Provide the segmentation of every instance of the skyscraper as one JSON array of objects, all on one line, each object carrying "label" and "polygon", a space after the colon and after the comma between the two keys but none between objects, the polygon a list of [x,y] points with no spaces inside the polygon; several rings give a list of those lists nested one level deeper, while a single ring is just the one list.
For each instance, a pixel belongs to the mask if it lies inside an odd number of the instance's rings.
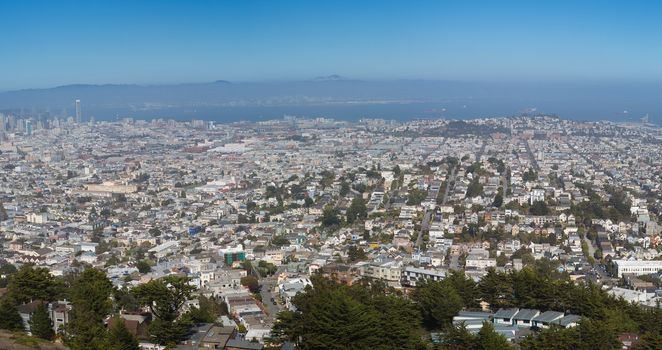
[{"label": "skyscraper", "polygon": [[81,100],[77,99],[75,101],[75,106],[76,112],[75,119],[76,123],[80,123],[82,122],[82,118],[80,101]]},{"label": "skyscraper", "polygon": [[26,120],[25,123],[25,135],[30,136],[31,136],[33,132],[32,121],[30,120]]}]

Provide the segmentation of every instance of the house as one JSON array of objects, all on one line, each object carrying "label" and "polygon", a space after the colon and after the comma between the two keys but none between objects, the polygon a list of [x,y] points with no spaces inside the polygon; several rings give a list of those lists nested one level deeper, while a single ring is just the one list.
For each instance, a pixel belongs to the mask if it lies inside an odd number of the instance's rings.
[{"label": "house", "polygon": [[31,334],[29,321],[30,321],[32,314],[44,303],[41,301],[34,301],[32,302],[16,306],[18,311],[18,312],[22,319],[24,328],[30,335]]},{"label": "house", "polygon": [[548,328],[552,324],[558,321],[564,317],[564,313],[555,311],[547,311],[533,318],[533,326],[540,328]]},{"label": "house", "polygon": [[464,311],[460,311],[457,315],[453,317],[453,323],[466,321],[471,320],[489,321],[494,315],[494,314],[487,312]]},{"label": "house", "polygon": [[422,280],[427,279],[434,281],[441,281],[446,275],[445,271],[439,270],[425,269],[412,267],[408,266],[402,271],[402,275],[401,284],[403,285],[415,287],[417,284],[417,282]]},{"label": "house", "polygon": [[216,349],[221,349],[226,346],[228,341],[235,336],[236,332],[235,328],[226,326],[222,327],[218,326],[214,326],[209,329],[205,335],[201,340],[199,344],[201,348]]},{"label": "house", "polygon": [[300,292],[304,291],[307,286],[312,286],[312,282],[307,278],[295,278],[287,281],[278,285],[279,296],[284,299],[286,308],[293,311],[297,309],[295,307],[292,303],[292,298]]},{"label": "house", "polygon": [[556,324],[564,328],[569,328],[577,326],[578,323],[581,318],[581,316],[570,314],[569,314],[551,323]]},{"label": "house", "polygon": [[56,334],[59,333],[64,332],[64,328],[69,320],[69,313],[72,308],[71,304],[65,301],[51,303],[50,308],[50,317],[53,322],[53,328]]},{"label": "house", "polygon": [[512,325],[514,321],[513,322],[513,317],[518,313],[519,309],[515,308],[506,309],[500,308],[494,315],[493,319],[493,323],[496,325]]},{"label": "house", "polygon": [[178,249],[179,245],[179,241],[167,241],[157,246],[150,249],[149,248],[149,253],[153,253],[156,257],[160,259],[168,255],[169,254],[175,253]]},{"label": "house", "polygon": [[533,319],[539,315],[541,311],[533,309],[521,309],[513,318],[513,325],[520,327],[531,327],[533,324]]},{"label": "house", "polygon": [[225,347],[225,350],[261,350],[263,349],[263,345],[259,343],[255,343],[244,340],[236,339],[229,339]]},{"label": "house", "polygon": [[133,335],[137,337],[143,337],[147,336],[147,328],[151,319],[151,313],[147,312],[125,312],[116,317],[109,319],[109,326],[111,326],[117,322],[122,322],[129,332]]}]

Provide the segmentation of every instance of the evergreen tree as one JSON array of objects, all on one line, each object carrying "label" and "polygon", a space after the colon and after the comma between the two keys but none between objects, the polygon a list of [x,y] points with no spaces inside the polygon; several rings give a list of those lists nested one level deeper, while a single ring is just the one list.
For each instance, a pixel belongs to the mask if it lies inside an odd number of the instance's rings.
[{"label": "evergreen tree", "polygon": [[75,278],[70,292],[73,309],[70,314],[70,320],[68,326],[66,344],[73,350],[100,350],[105,349],[106,330],[103,322],[107,315],[111,313],[112,307],[110,296],[113,291],[112,283],[108,279],[103,271],[94,269],[88,269]]},{"label": "evergreen tree", "polygon": [[23,321],[16,307],[15,303],[8,298],[4,296],[0,301],[0,329],[8,330],[13,331],[24,331],[24,326]]},{"label": "evergreen tree", "polygon": [[533,203],[529,209],[530,214],[533,215],[539,215],[537,216],[544,215],[548,215],[550,211],[545,202],[543,201],[537,201]]},{"label": "evergreen tree", "polygon": [[134,288],[133,293],[140,304],[149,307],[151,312],[157,318],[149,325],[149,332],[151,337],[160,344],[164,345],[179,342],[188,332],[192,324],[191,316],[187,314],[180,317],[180,310],[186,301],[190,300],[192,293],[196,288],[189,284],[189,279],[185,277],[175,276],[168,276],[157,280],[153,280],[147,283]]},{"label": "evergreen tree", "polygon": [[30,330],[33,335],[40,338],[48,340],[52,340],[54,338],[53,323],[49,316],[48,311],[46,304],[41,304],[32,314],[29,322],[30,326]]},{"label": "evergreen tree", "polygon": [[365,219],[367,216],[367,210],[365,202],[362,198],[357,196],[352,201],[349,207],[346,212],[347,218],[347,222],[350,224],[354,223],[357,220]]},{"label": "evergreen tree", "polygon": [[491,322],[485,321],[482,327],[477,335],[476,342],[476,349],[483,350],[506,350],[512,348],[505,337],[495,332],[495,330]]},{"label": "evergreen tree", "polygon": [[1,200],[0,203],[0,222],[8,219],[8,215],[4,206]]},{"label": "evergreen tree", "polygon": [[493,201],[492,206],[498,208],[500,208],[503,204],[503,196],[501,188],[496,195]]},{"label": "evergreen tree", "polygon": [[56,300],[60,292],[60,287],[58,281],[52,276],[47,268],[35,267],[31,265],[23,265],[11,278],[8,284],[8,293],[15,302],[20,304],[38,300],[45,301],[51,301]]},{"label": "evergreen tree", "polygon": [[463,307],[463,299],[448,281],[433,281],[427,280],[419,283],[420,284],[414,292],[412,298],[418,305],[422,314],[424,323],[428,329],[446,328],[451,326],[452,317],[456,315]]},{"label": "evergreen tree", "polygon": [[129,332],[124,323],[122,319],[116,319],[108,331],[107,350],[141,350],[138,342],[134,335]]},{"label": "evergreen tree", "polygon": [[298,349],[306,350],[311,349],[420,349],[424,347],[421,341],[420,316],[412,302],[400,297],[386,294],[383,284],[358,283],[349,287],[314,275],[312,287],[294,297],[293,301],[298,311],[286,311],[280,313],[272,331],[272,337],[275,342],[291,341],[295,343]]},{"label": "evergreen tree", "polygon": [[143,274],[148,273],[151,271],[151,267],[147,261],[143,260],[139,260],[136,264],[136,268],[137,268],[139,272]]},{"label": "evergreen tree", "polygon": [[657,350],[662,349],[662,334],[655,332],[649,332],[642,335],[638,341],[636,342],[632,348],[634,350]]},{"label": "evergreen tree", "polygon": [[476,340],[475,336],[470,333],[466,328],[463,322],[457,326],[450,327],[447,332],[444,336],[444,344],[441,349],[454,350],[474,350]]},{"label": "evergreen tree", "polygon": [[463,271],[453,270],[446,275],[445,281],[451,285],[463,300],[463,307],[468,308],[475,308],[479,306],[480,293],[478,289],[478,286],[474,280],[466,276]]},{"label": "evergreen tree", "polygon": [[338,193],[343,197],[350,193],[351,188],[349,183],[345,181],[343,181],[341,185],[340,192]]},{"label": "evergreen tree", "polygon": [[340,220],[338,216],[338,210],[334,207],[332,205],[328,205],[324,207],[322,221],[322,226],[326,227],[335,226],[340,224]]}]

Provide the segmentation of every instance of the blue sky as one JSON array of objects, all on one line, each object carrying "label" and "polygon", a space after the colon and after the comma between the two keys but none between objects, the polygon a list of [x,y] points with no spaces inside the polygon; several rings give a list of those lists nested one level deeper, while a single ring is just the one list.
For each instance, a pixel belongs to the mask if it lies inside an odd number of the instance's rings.
[{"label": "blue sky", "polygon": [[127,83],[152,84],[224,80],[249,81],[310,79],[317,76],[335,74],[361,79],[423,79],[537,81],[564,80],[662,80],[662,5],[655,1],[287,1],[181,1],[175,0],[153,1],[29,1],[0,0],[0,68],[0,90],[51,86],[75,83]]}]

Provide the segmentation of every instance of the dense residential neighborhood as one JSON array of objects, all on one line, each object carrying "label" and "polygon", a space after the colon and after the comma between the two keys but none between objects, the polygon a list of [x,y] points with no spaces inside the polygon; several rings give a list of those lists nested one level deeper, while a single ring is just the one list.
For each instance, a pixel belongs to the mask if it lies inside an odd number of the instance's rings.
[{"label": "dense residential neighborhood", "polygon": [[[422,308],[426,333],[414,336],[430,346],[444,346],[457,327],[478,339],[488,330],[501,335],[511,344],[531,349],[547,332],[573,328],[580,332],[596,318],[592,311],[571,305],[572,293],[588,288],[605,300],[621,300],[641,310],[658,309],[662,298],[662,129],[645,123],[577,122],[550,116],[529,116],[462,121],[437,119],[402,122],[368,118],[358,122],[290,117],[270,121],[221,124],[199,120],[132,120],[77,123],[71,118],[43,118],[0,113],[0,294],[15,305],[24,332],[35,335],[33,320],[41,315],[53,331],[46,336],[74,348],[81,315],[76,316],[77,288],[85,288],[87,279],[108,279],[105,297],[113,305],[100,310],[98,322],[111,331],[128,332],[143,349],[218,349],[307,348],[283,328],[287,316],[301,315],[314,304],[318,284],[333,283],[326,288],[356,297],[354,288],[380,288]],[[530,271],[553,284],[563,280],[562,295],[546,304],[529,304],[517,293],[500,293],[499,279],[511,281],[516,292],[518,277],[525,281]],[[70,287],[50,293],[29,293],[24,290],[34,276]],[[436,295],[450,294],[461,300],[443,310],[426,314],[424,304]],[[613,339],[626,349],[647,333],[644,327],[616,331]],[[450,291],[446,282],[461,279],[468,287]],[[171,298],[168,308],[161,304],[164,293]],[[477,296],[466,295],[474,287]]]}]

